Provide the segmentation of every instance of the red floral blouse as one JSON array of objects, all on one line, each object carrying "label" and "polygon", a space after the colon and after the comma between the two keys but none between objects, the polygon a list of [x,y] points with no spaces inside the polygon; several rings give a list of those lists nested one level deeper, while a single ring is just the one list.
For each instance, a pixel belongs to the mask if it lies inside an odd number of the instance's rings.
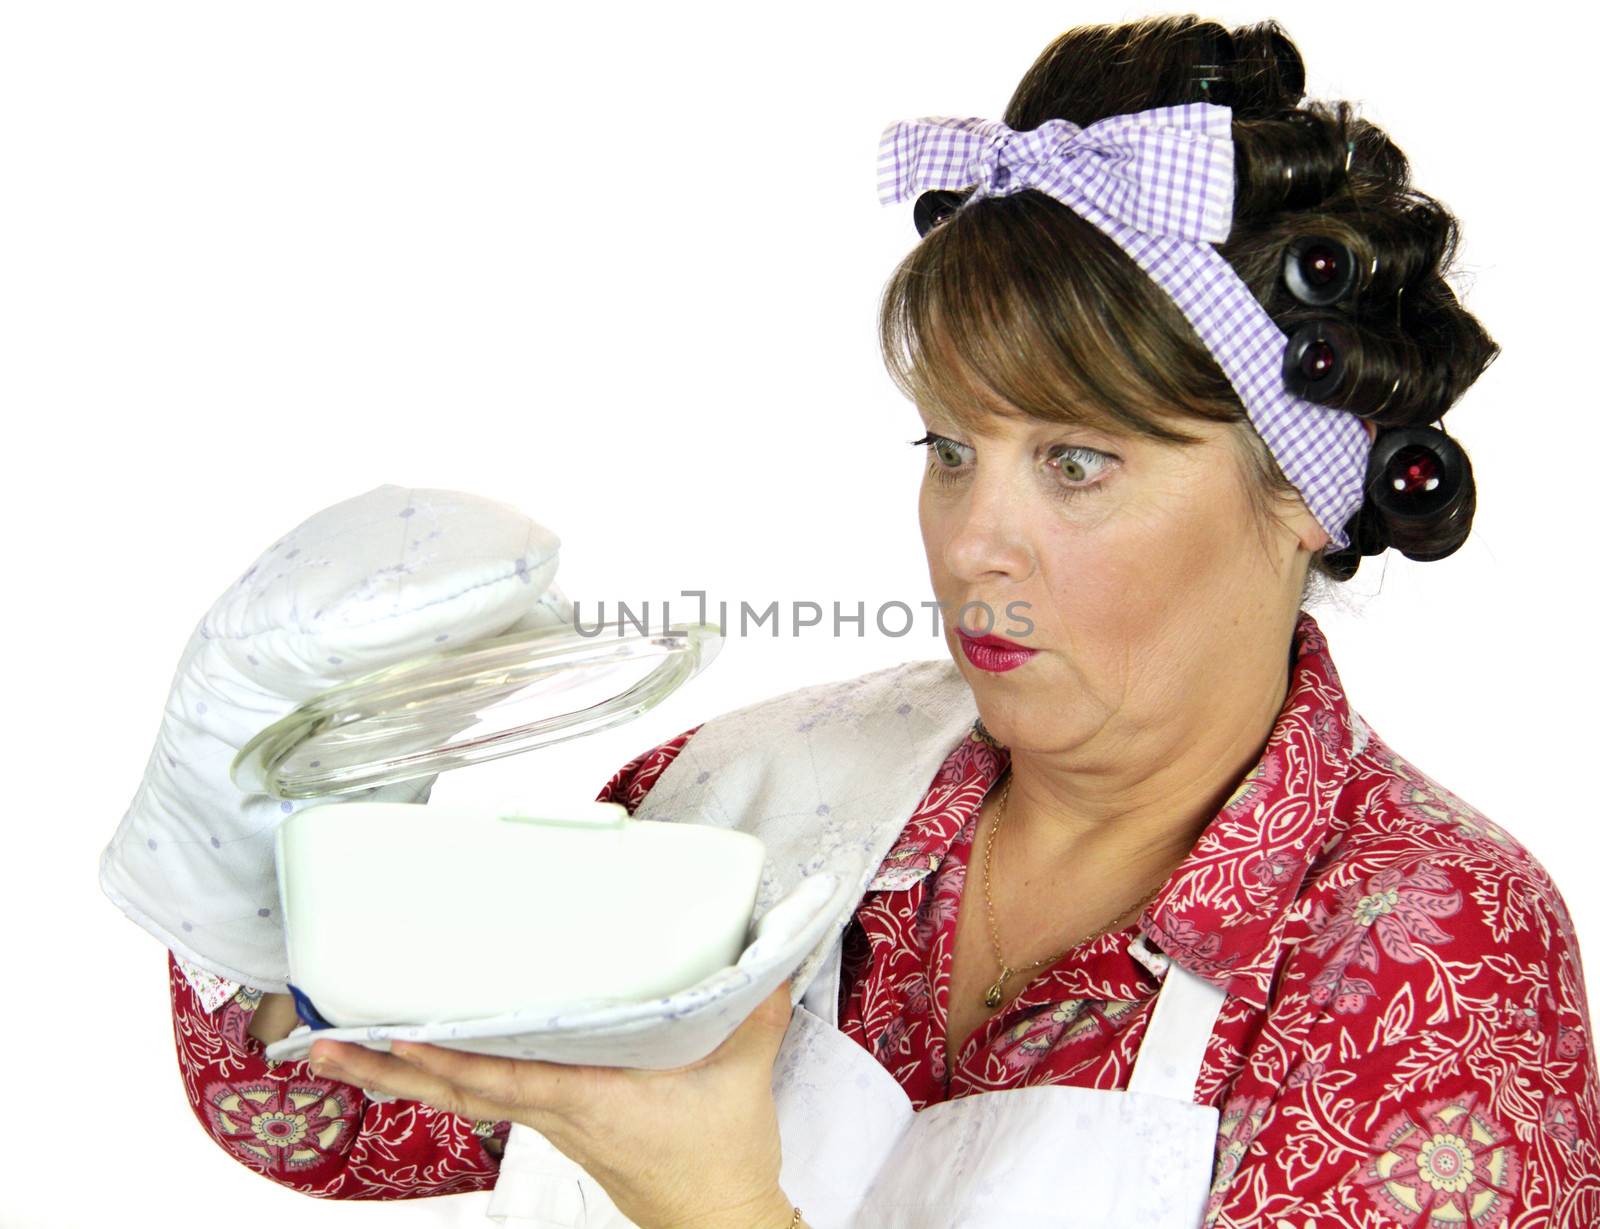
[{"label": "red floral blouse", "polygon": [[340,1199],[403,1199],[493,1189],[511,1123],[477,1124],[424,1103],[369,1095],[354,1086],[312,1074],[307,1061],[269,1062],[262,1042],[247,1033],[262,992],[188,969],[169,951],[168,964],[177,1054],[189,1104],[207,1133],[236,1160],[273,1181],[316,1197]]},{"label": "red floral blouse", "polygon": [[[947,759],[872,882],[845,936],[839,1026],[893,1074],[917,1107],[979,1091],[1050,1084],[1125,1089],[1159,983],[1128,950],[1136,937],[1229,992],[1207,1050],[1197,1100],[1221,1110],[1216,1163],[1205,1225],[1233,1229],[1589,1229],[1600,1224],[1600,1089],[1577,941],[1562,897],[1545,869],[1509,833],[1394,753],[1348,704],[1319,625],[1302,610],[1295,631],[1289,691],[1261,757],[1151,904],[1129,927],[1079,945],[1033,979],[947,1060],[944,1042],[955,927],[979,806],[1009,757],[974,731]],[[626,765],[600,795],[634,809],[693,729]]]},{"label": "red floral blouse", "polygon": [[[1205,1224],[1230,1229],[1529,1229],[1600,1226],[1600,1091],[1577,941],[1563,899],[1544,868],[1508,833],[1394,753],[1349,706],[1316,620],[1300,612],[1288,694],[1261,757],[1136,923],[1078,946],[1034,977],[950,1059],[943,1051],[955,923],[980,803],[1007,763],[1007,753],[975,732],[952,751],[874,878],[845,935],[839,1026],[895,1076],[917,1107],[976,1092],[1049,1083],[1125,1089],[1158,983],[1128,949],[1136,937],[1229,991],[1208,1048],[1197,1099],[1221,1110],[1215,1176]],[[508,1124],[472,1124],[410,1101],[374,1102],[350,1086],[310,1076],[302,1061],[269,1070],[247,1029],[251,990],[240,988],[216,1017],[172,961],[175,1030],[189,1098],[211,1135],[246,1165],[309,1193],[342,1198],[402,1198],[492,1187]],[[694,732],[693,728],[623,765],[597,796],[635,809]]]}]

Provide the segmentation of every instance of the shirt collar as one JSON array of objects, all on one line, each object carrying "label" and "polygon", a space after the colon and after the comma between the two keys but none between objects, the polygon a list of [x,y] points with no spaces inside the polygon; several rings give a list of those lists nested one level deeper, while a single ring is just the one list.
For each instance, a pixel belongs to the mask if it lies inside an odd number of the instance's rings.
[{"label": "shirt collar", "polygon": [[1336,805],[1351,770],[1350,761],[1365,745],[1369,731],[1349,705],[1323,634],[1312,615],[1300,610],[1294,633],[1289,684],[1283,705],[1260,756],[1157,897],[1139,918],[1142,930],[1164,953],[1201,977],[1262,1009],[1268,1005],[1271,984],[1281,959],[1284,931],[1309,869],[1322,852],[1334,822]]},{"label": "shirt collar", "polygon": [[[1264,1009],[1282,953],[1282,934],[1310,867],[1321,852],[1333,824],[1335,805],[1350,772],[1350,760],[1365,744],[1369,731],[1349,706],[1322,632],[1310,613],[1299,611],[1292,640],[1290,676],[1286,696],[1261,755],[1159,893],[1138,919],[1138,928],[1162,953],[1231,994]],[[955,836],[1007,761],[1007,752],[976,729],[950,753],[924,800],[868,885],[872,891],[910,888],[938,867]],[[1114,982],[1125,989],[1149,983],[1127,955],[1126,931],[1092,940],[1083,953],[1093,967],[1093,985]],[[971,798],[970,806],[951,805],[958,797]]]}]

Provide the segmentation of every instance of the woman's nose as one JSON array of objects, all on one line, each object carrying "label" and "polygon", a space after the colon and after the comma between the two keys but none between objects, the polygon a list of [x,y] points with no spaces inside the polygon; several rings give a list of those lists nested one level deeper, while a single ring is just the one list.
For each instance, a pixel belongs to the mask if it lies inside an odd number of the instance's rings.
[{"label": "woman's nose", "polygon": [[1008,484],[980,478],[973,482],[965,499],[944,511],[950,518],[943,551],[946,568],[955,578],[968,582],[999,578],[1017,582],[1027,578],[1034,570],[1034,557],[1027,533],[1026,508],[1019,492]]}]

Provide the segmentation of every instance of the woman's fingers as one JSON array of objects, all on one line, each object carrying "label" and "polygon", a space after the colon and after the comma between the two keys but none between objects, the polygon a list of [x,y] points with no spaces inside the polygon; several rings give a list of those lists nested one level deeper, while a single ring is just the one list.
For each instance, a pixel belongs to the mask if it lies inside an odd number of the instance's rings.
[{"label": "woman's fingers", "polygon": [[403,1061],[432,1076],[440,1078],[474,1096],[502,1104],[558,1114],[566,1113],[583,1095],[578,1091],[591,1069],[568,1064],[516,1059],[465,1052],[423,1043],[393,1042],[393,1053]]},{"label": "woman's fingers", "polygon": [[713,1052],[688,1065],[669,1071],[610,1067],[505,1058],[416,1042],[394,1041],[388,1054],[355,1043],[315,1040],[310,1056],[314,1073],[437,1107],[467,1118],[519,1121],[549,1136],[553,1132],[579,1139],[595,1126],[596,1115],[602,1120],[637,1105],[645,1087],[698,1073],[719,1082],[742,1079],[738,1071],[757,1063],[768,1074],[790,1019],[789,981],[781,983]]},{"label": "woman's fingers", "polygon": [[474,1120],[522,1121],[525,1115],[516,1107],[476,1090],[488,1086],[480,1078],[471,1088],[458,1085],[446,1077],[419,1065],[354,1044],[319,1041],[312,1048],[311,1067],[314,1073],[366,1088],[370,1088],[402,1098],[424,1102],[444,1111]]}]

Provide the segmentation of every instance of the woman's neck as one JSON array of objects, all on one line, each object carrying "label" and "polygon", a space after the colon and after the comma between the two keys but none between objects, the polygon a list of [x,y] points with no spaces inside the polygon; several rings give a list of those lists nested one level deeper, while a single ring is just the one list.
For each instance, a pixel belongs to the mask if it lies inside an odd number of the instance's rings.
[{"label": "woman's neck", "polygon": [[1107,865],[1156,863],[1170,856],[1175,863],[1189,850],[1255,764],[1271,734],[1287,694],[1288,674],[1285,668],[1274,685],[1257,691],[1257,702],[1230,712],[1213,706],[1177,727],[1147,728],[1140,738],[1064,752],[1013,747],[1009,753],[1012,777],[1004,821],[1012,842],[1027,848],[1030,861],[1069,866],[1085,857]]}]

